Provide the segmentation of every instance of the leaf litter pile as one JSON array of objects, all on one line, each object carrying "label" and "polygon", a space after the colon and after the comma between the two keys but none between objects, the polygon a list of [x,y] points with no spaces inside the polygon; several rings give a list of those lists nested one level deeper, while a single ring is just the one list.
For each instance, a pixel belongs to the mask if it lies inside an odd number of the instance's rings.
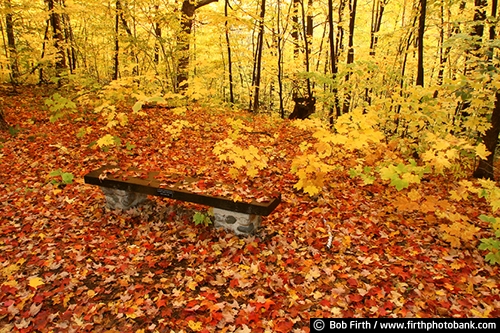
[{"label": "leaf litter pile", "polygon": [[[290,172],[292,160],[303,141],[314,140],[310,133],[278,119],[195,106],[182,109],[144,108],[141,115],[132,113],[129,106],[117,106],[117,110],[128,115],[127,123],[109,127],[109,120],[92,111],[81,111],[51,123],[40,91],[27,89],[20,94],[4,97],[4,110],[11,129],[0,134],[0,332],[171,332],[308,332],[310,317],[500,317],[500,295],[498,266],[489,265],[478,247],[479,239],[492,236],[491,228],[477,217],[489,211],[482,199],[452,201],[448,192],[459,186],[445,177],[430,176],[419,185],[400,192],[382,180],[367,186],[343,172],[331,173],[319,195],[311,197],[293,188],[298,178]],[[281,193],[282,202],[272,214],[263,218],[262,228],[252,237],[239,237],[220,229],[193,223],[194,212],[207,212],[207,207],[154,197],[136,208],[122,212],[106,209],[104,196],[98,187],[83,184],[83,175],[111,162],[122,168],[134,167],[170,174],[202,179],[200,191],[208,184],[233,184],[221,193],[236,200],[261,197],[267,193]],[[441,226],[450,223],[437,213],[445,210],[466,217],[475,229],[470,241],[451,245]],[[214,153],[221,142],[250,156],[245,166],[234,156],[230,163]],[[350,160],[338,158],[338,165],[348,165]]]}]

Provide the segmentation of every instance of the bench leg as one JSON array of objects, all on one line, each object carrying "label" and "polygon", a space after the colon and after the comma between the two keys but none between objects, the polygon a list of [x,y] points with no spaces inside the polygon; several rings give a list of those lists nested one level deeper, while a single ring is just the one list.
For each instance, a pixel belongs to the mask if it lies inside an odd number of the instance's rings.
[{"label": "bench leg", "polygon": [[100,187],[105,195],[108,208],[115,210],[115,209],[120,210],[127,210],[141,203],[147,199],[147,195],[133,192],[109,188]]},{"label": "bench leg", "polygon": [[225,229],[233,232],[238,235],[251,235],[255,233],[260,226],[262,218],[261,216],[257,215],[240,213],[221,209],[217,208],[213,208],[214,218],[214,227],[221,227]]}]

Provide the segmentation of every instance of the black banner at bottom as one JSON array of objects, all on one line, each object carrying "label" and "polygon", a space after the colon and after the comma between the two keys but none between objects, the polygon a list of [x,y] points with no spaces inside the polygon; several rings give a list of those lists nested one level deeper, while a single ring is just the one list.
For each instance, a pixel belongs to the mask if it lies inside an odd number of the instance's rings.
[{"label": "black banner at bottom", "polygon": [[310,333],[322,333],[346,330],[347,331],[386,330],[411,330],[424,332],[428,332],[440,330],[475,330],[483,332],[498,332],[500,329],[500,318],[429,318],[310,318]]}]

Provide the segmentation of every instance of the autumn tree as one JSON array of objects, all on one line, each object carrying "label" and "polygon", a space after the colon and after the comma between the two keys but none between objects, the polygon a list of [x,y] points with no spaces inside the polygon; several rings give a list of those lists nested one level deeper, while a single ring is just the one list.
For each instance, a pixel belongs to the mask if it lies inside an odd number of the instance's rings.
[{"label": "autumn tree", "polygon": [[176,90],[184,92],[187,90],[188,85],[187,81],[188,79],[190,56],[190,39],[193,26],[195,11],[200,8],[214,2],[219,0],[201,0],[197,1],[189,0],[184,0],[182,4],[181,13],[181,32],[177,36],[178,51],[180,55],[178,60]]},{"label": "autumn tree", "polygon": [[229,94],[230,98],[229,99],[231,104],[234,104],[235,101],[234,96],[234,92],[233,85],[234,87],[233,76],[233,70],[231,50],[229,31],[228,14],[229,0],[225,0],[224,8],[225,22],[225,35],[227,47],[228,68],[229,90]]},{"label": "autumn tree", "polygon": [[67,67],[64,43],[64,38],[62,32],[63,30],[61,20],[61,16],[56,6],[57,5],[56,0],[46,0],[48,7],[50,24],[52,28],[52,36],[54,43],[54,45],[57,51],[55,66],[56,68],[56,76],[60,77],[62,73]]},{"label": "autumn tree", "polygon": [[[355,23],[357,7],[357,0],[349,0],[349,35],[348,40],[347,63],[347,67],[354,63],[354,37]],[[348,112],[350,107],[351,95],[349,91],[347,91],[344,97],[343,112],[344,114]],[[349,68],[345,78],[346,86],[350,78]]]},{"label": "autumn tree", "polygon": [[264,22],[266,6],[266,0],[261,0],[260,7],[260,11],[258,25],[258,34],[255,52],[254,55],[254,62],[252,76],[252,81],[253,95],[250,100],[250,110],[257,113],[259,106],[259,101],[261,78],[262,50],[264,45]]},{"label": "autumn tree", "polygon": [[427,0],[420,0],[419,5],[419,14],[418,35],[417,39],[418,45],[417,76],[416,81],[416,85],[424,87],[424,40],[425,24],[426,16]]},{"label": "autumn tree", "polygon": [[[294,2],[294,23],[295,27],[292,35],[295,43],[297,45],[294,53],[296,59],[298,55],[298,47],[299,41],[295,39],[298,38],[298,20],[296,17],[296,11],[295,6],[300,3],[302,21],[301,23],[303,39],[304,59],[305,72],[310,72],[311,55],[311,51],[313,32],[312,0],[308,0],[307,15],[305,9],[304,0],[298,2]],[[290,114],[289,119],[305,119],[315,112],[316,106],[316,99],[314,96],[310,78],[306,76],[305,83],[306,87],[304,92],[302,94],[298,94],[298,92],[303,90],[298,86],[293,88],[293,100],[295,104],[293,112]]]},{"label": "autumn tree", "polygon": [[[498,143],[498,139],[500,132],[500,91],[497,89],[495,93],[495,101],[492,114],[491,115],[491,125],[481,137],[482,140],[490,154],[488,156],[486,160],[480,159],[477,167],[474,172],[473,177],[480,178],[494,179],[494,161],[496,148]],[[486,14],[487,0],[476,0],[475,5],[476,3],[474,21],[473,34],[481,39],[484,37],[484,33]],[[497,14],[498,0],[492,0],[491,18],[496,18]],[[496,34],[493,24],[489,31],[489,37],[491,43],[496,39]],[[494,52],[490,49],[488,49],[489,54],[488,58],[488,62],[491,62],[492,58],[491,54]],[[492,78],[498,79],[498,75],[492,74]]]},{"label": "autumn tree", "polygon": [[15,38],[14,31],[13,16],[12,9],[11,0],[5,0],[4,4],[6,11],[5,17],[6,25],[7,44],[7,48],[6,52],[8,55],[10,62],[10,66],[11,72],[10,70],[11,79],[12,83],[16,84],[19,76],[20,76],[17,51]]}]

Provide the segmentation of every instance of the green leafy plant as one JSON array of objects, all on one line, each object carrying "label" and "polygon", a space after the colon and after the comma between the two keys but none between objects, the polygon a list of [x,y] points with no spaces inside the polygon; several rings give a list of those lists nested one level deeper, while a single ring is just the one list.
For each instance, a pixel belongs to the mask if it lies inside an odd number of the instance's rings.
[{"label": "green leafy plant", "polygon": [[199,225],[201,224],[205,226],[212,224],[212,222],[208,214],[202,213],[200,212],[196,212],[193,217],[193,223],[194,221],[195,225]]},{"label": "green leafy plant", "polygon": [[391,181],[390,185],[394,186],[399,191],[405,188],[408,188],[411,183],[419,183],[424,174],[430,171],[425,167],[418,166],[414,160],[409,160],[410,164],[407,165],[400,163],[397,165],[389,165],[380,169],[380,173],[381,179]]},{"label": "green leafy plant", "polygon": [[56,178],[51,181],[52,184],[57,185],[61,185],[61,184],[65,185],[72,184],[74,177],[73,173],[63,172],[60,168],[49,173],[49,177]]},{"label": "green leafy plant", "polygon": [[494,231],[495,238],[485,238],[481,239],[481,243],[479,246],[479,250],[486,250],[490,252],[484,258],[491,264],[500,264],[500,220],[496,218],[484,215],[480,215],[480,220],[491,223],[492,227]]},{"label": "green leafy plant", "polygon": [[53,123],[60,119],[69,113],[72,113],[76,111],[76,105],[73,101],[69,99],[64,97],[58,93],[55,93],[49,98],[45,100],[45,105],[47,105],[51,113],[49,120]]}]

